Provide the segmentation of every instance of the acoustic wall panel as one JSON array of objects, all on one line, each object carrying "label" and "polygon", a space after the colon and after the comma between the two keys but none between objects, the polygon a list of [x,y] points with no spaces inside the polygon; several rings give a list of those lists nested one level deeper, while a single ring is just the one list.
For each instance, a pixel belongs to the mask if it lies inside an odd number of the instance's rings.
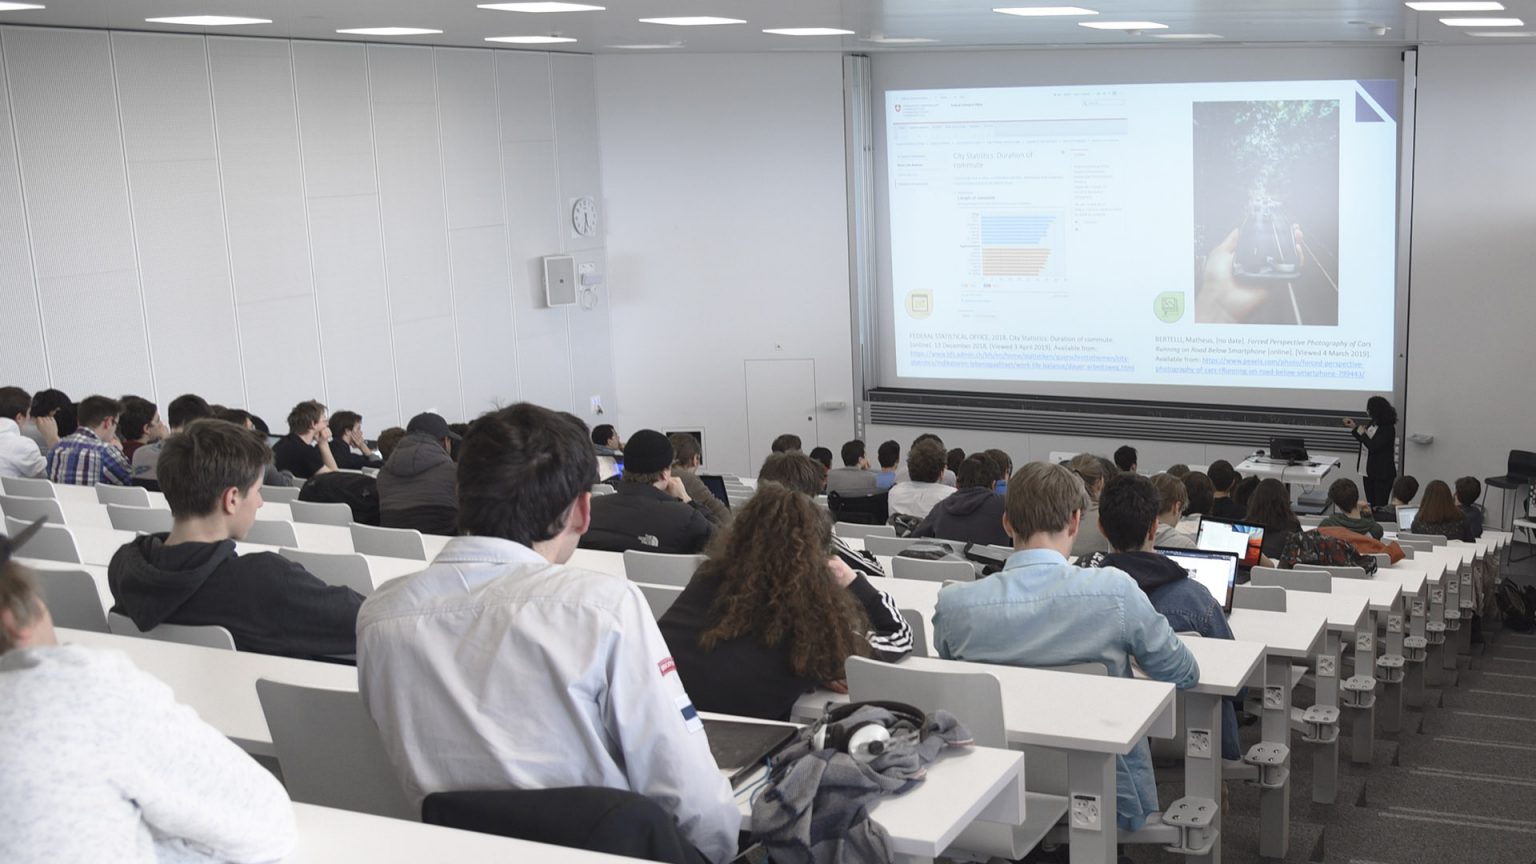
[{"label": "acoustic wall panel", "polygon": [[310,198],[377,193],[369,94],[369,75],[366,46],[354,43],[293,42],[294,69],[305,172],[306,193]]},{"label": "acoustic wall panel", "polygon": [[484,227],[459,229],[452,233],[455,303],[459,347],[459,377],[462,383],[466,416],[474,416],[499,404],[509,404],[522,398],[515,342],[506,229],[503,224]]},{"label": "acoustic wall panel", "polygon": [[551,101],[550,55],[530,52],[496,52],[497,89],[500,106],[502,141],[548,141],[554,138],[554,122]]},{"label": "acoustic wall panel", "polygon": [[4,57],[4,33],[0,30],[0,307],[7,311],[0,319],[0,367],[7,382],[30,390],[43,389],[49,380],[35,277],[32,265],[28,228],[7,93]]},{"label": "acoustic wall panel", "polygon": [[500,173],[496,84],[493,52],[486,50],[445,49],[435,49],[438,73],[445,190],[449,228],[454,229],[506,224],[502,192],[498,181]]},{"label": "acoustic wall panel", "polygon": [[431,410],[450,418],[467,416],[460,397],[457,360],[455,353],[455,322],[451,315],[395,324],[397,376],[401,402],[410,414]]},{"label": "acoustic wall panel", "polygon": [[566,308],[550,308],[546,305],[542,282],[542,256],[560,252],[557,228],[560,223],[556,209],[555,157],[553,141],[504,142],[503,147],[503,170],[510,217],[509,227],[514,327],[522,399],[566,411],[573,406],[570,354],[573,349],[569,337]]},{"label": "acoustic wall panel", "polygon": [[316,399],[329,404],[317,345],[319,337],[313,299],[308,295],[238,304],[249,410],[263,417],[277,435],[286,433],[285,417],[295,404],[306,399]]},{"label": "acoustic wall panel", "polygon": [[[555,137],[557,145],[561,211],[566,214],[561,227],[563,248],[568,251],[602,248],[605,229],[601,196],[598,131],[595,110],[595,89],[593,60],[590,55],[561,55],[551,56]],[[589,196],[597,199],[599,215],[596,232],[590,236],[579,235],[572,228],[568,213],[572,200]]]}]

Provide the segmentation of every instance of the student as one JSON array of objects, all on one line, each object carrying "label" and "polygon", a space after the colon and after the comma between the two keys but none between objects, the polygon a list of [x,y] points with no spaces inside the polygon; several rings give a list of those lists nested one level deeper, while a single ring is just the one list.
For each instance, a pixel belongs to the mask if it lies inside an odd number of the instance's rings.
[{"label": "student", "polygon": [[702,464],[702,452],[699,439],[690,433],[673,433],[667,437],[673,450],[672,475],[681,479],[684,490],[691,500],[698,502],[706,518],[715,526],[723,526],[731,522],[732,514],[727,504],[717,499],[696,473]]},{"label": "student", "polygon": [[[167,415],[170,425],[169,435],[178,432],[195,420],[214,417],[211,406],[202,398],[194,394],[185,394],[174,399],[168,406]],[[153,442],[135,451],[132,461],[134,485],[144,486],[155,491],[159,490],[156,467],[164,442],[163,436],[160,441]]]},{"label": "student", "polygon": [[331,437],[325,405],[313,400],[297,403],[287,418],[289,433],[272,446],[276,468],[302,480],[338,469],[329,444]]},{"label": "student", "polygon": [[[1103,662],[1113,676],[1130,678],[1133,658],[1149,677],[1186,689],[1199,681],[1199,668],[1194,658],[1130,576],[1115,568],[1082,569],[1067,562],[1090,500],[1080,476],[1063,466],[1036,462],[1025,465],[1010,480],[1006,496],[1006,526],[1015,550],[1000,573],[974,582],[947,585],[939,592],[934,617],[934,641],[942,658],[1024,666],[1055,666],[1089,662]],[[1158,807],[1149,746],[1143,739],[1127,754],[1116,759],[1118,829],[1136,831]]]},{"label": "student", "polygon": [[[359,681],[362,698],[414,806],[431,791],[605,786],[649,796],[676,818],[683,834],[711,861],[720,864],[734,857],[741,818],[729,785],[718,770],[695,712],[642,592],[625,578],[566,566],[590,520],[596,454],[579,419],[523,402],[476,419],[461,444],[459,499],[462,536],[454,538],[424,572],[384,584],[366,603],[359,618]],[[648,449],[637,432],[627,448]]]},{"label": "student", "polygon": [[946,470],[956,474],[958,479],[958,471],[960,466],[966,458],[966,454],[963,449],[958,447],[947,450],[946,459]]},{"label": "student", "polygon": [[1259,483],[1250,499],[1245,521],[1262,526],[1265,530],[1261,554],[1278,561],[1291,538],[1301,532],[1301,526],[1290,504],[1289,493],[1284,483],[1274,478],[1265,478]]},{"label": "student", "polygon": [[[226,408],[222,406],[208,406],[215,419],[225,420],[248,430],[257,432],[263,442],[268,442],[271,436],[262,419],[243,409]],[[303,481],[296,482],[293,476],[277,469],[270,459],[264,470],[263,487],[282,487],[303,486]]]},{"label": "student", "polygon": [[817,446],[810,451],[809,456],[811,459],[822,466],[824,470],[830,472],[832,469],[832,453],[829,448],[822,446]]},{"label": "student", "polygon": [[[1100,527],[1114,551],[1110,553],[1095,553],[1077,561],[1079,567],[1112,567],[1129,574],[1176,633],[1190,631],[1207,638],[1234,639],[1221,604],[1204,585],[1190,578],[1184,568],[1155,550],[1156,538],[1164,526],[1159,520],[1160,497],[1153,482],[1129,472],[1110,480],[1101,496],[1099,514]],[[1233,702],[1224,700],[1222,723],[1222,759],[1242,759]]]},{"label": "student", "polygon": [[1217,460],[1208,467],[1207,477],[1212,485],[1212,501],[1209,514],[1218,518],[1239,519],[1244,515],[1244,509],[1238,504],[1233,495],[1234,490],[1239,478],[1231,463],[1226,460]]},{"label": "student", "polygon": [[1192,517],[1211,513],[1215,498],[1215,487],[1209,476],[1205,472],[1191,471],[1183,477],[1189,502],[1186,506],[1185,517]]},{"label": "student", "polygon": [[1071,551],[1074,558],[1100,551],[1109,551],[1108,541],[1099,530],[1097,514],[1099,496],[1107,482],[1118,470],[1110,460],[1092,454],[1082,453],[1070,460],[1067,467],[1081,478],[1089,497],[1089,505],[1083,515],[1082,524],[1074,536],[1074,544]]},{"label": "student", "polygon": [[[799,452],[771,454],[759,468],[758,483],[774,482],[814,498],[818,493],[820,478],[820,467]],[[872,554],[854,550],[834,532],[832,539],[833,551],[848,567],[856,572],[875,577],[885,577],[885,572]],[[907,632],[904,644],[894,646],[903,651],[910,650],[910,633]]]},{"label": "student", "polygon": [[[0,387],[0,477],[31,478],[41,478],[46,474],[47,462],[37,443],[25,434],[32,397],[19,387]],[[39,426],[45,430],[44,438],[52,437],[54,445],[58,442],[56,433],[49,436],[46,432],[53,427],[53,418],[39,418]]]},{"label": "student", "polygon": [[1483,508],[1477,503],[1481,493],[1481,483],[1475,477],[1465,476],[1455,480],[1455,496],[1459,507],[1466,519],[1467,526],[1466,539],[1470,541],[1481,538],[1484,528],[1485,515]]},{"label": "student", "polygon": [[1373,507],[1387,504],[1390,490],[1397,476],[1395,457],[1397,412],[1388,400],[1380,396],[1372,396],[1367,400],[1366,411],[1372,421],[1366,426],[1359,426],[1353,418],[1343,418],[1343,424],[1357,440],[1366,453],[1365,475],[1364,479],[1366,497]]},{"label": "student", "polygon": [[[937,482],[950,487],[955,487],[956,479],[954,472],[947,467],[948,452],[941,438],[933,433],[922,433],[913,440],[910,450],[925,441],[933,442],[943,455],[942,462],[942,474]],[[900,466],[897,471],[895,482],[900,483],[908,482],[911,478],[909,471],[906,466]]]},{"label": "student", "polygon": [[1373,506],[1373,517],[1379,522],[1397,522],[1396,508],[1410,504],[1419,491],[1420,484],[1414,476],[1405,474],[1398,477],[1392,485],[1389,503],[1385,506]]},{"label": "student", "polygon": [[1321,520],[1319,527],[1339,526],[1359,534],[1368,535],[1377,540],[1382,539],[1384,532],[1382,528],[1371,515],[1369,504],[1360,499],[1359,490],[1354,481],[1347,478],[1341,478],[1330,485],[1328,495],[1335,511]]},{"label": "student", "polygon": [[1260,566],[1276,566],[1289,570],[1299,563],[1333,566],[1361,567],[1367,575],[1375,574],[1379,564],[1373,555],[1361,553],[1350,542],[1315,531],[1303,531],[1290,503],[1289,490],[1279,479],[1265,478],[1259,484],[1250,500],[1245,521],[1263,526],[1265,530]]},{"label": "student", "polygon": [[415,529],[425,534],[452,535],[458,533],[457,468],[450,455],[460,437],[451,430],[443,417],[426,411],[409,420],[406,432],[377,476],[380,523],[382,527]]},{"label": "student", "polygon": [[1233,498],[1237,505],[1239,514],[1239,519],[1246,513],[1248,504],[1253,492],[1257,487],[1260,481],[1259,477],[1250,475],[1242,478],[1234,484]]},{"label": "student", "polygon": [[1136,449],[1128,445],[1122,445],[1113,453],[1113,460],[1117,468],[1124,473],[1137,473],[1138,465],[1138,454]]},{"label": "student", "polygon": [[354,411],[342,410],[332,415],[328,422],[331,435],[328,445],[338,470],[357,470],[367,467],[376,468],[382,466],[383,460],[368,444],[362,429],[362,417]]},{"label": "student", "polygon": [[598,456],[605,456],[615,458],[622,458],[624,445],[614,426],[610,424],[600,424],[592,429],[591,438]]},{"label": "student", "polygon": [[117,434],[122,446],[124,455],[130,462],[138,449],[143,446],[160,440],[166,433],[166,429],[161,420],[158,408],[153,402],[136,396],[128,395],[121,399],[122,411],[118,421]]},{"label": "student", "polygon": [[802,450],[803,442],[799,436],[787,433],[777,436],[771,443],[771,453],[795,452]]},{"label": "student", "polygon": [[901,460],[901,451],[899,443],[892,439],[882,443],[877,450],[877,458],[880,469],[876,476],[876,487],[880,490],[887,490],[895,484]]},{"label": "student", "polygon": [[1457,503],[1448,484],[1440,480],[1432,480],[1425,487],[1421,506],[1409,529],[1410,533],[1441,535],[1450,540],[1470,540],[1467,518]]},{"label": "student", "polygon": [[270,452],[258,434],[220,420],[196,420],[179,433],[167,437],[156,466],[160,484],[175,521],[171,532],[140,536],[117,551],[106,572],[116,611],[129,617],[143,631],[165,623],[228,628],[239,650],[295,657],[322,657],[354,654],[356,616],[363,598],[350,588],[328,585],[276,552],[236,555],[235,542],[244,538],[262,505],[261,477]]},{"label": "student", "polygon": [[292,807],[280,782],[225,737],[176,701],[169,687],[132,665],[122,652],[59,644],[53,623],[31,575],[9,558],[9,543],[0,542],[0,663],[0,812],[4,813],[0,860],[11,862],[115,862],[274,861],[284,859],[295,849],[296,833]]},{"label": "student", "polygon": [[936,504],[954,493],[955,489],[940,482],[945,466],[946,453],[941,444],[931,440],[921,440],[908,451],[907,468],[910,479],[898,482],[889,490],[888,507],[890,513],[912,516],[920,520],[926,517]]},{"label": "student", "polygon": [[1159,528],[1154,540],[1154,546],[1168,548],[1196,548],[1196,539],[1180,529],[1179,525],[1188,500],[1187,488],[1182,480],[1167,473],[1160,473],[1151,478],[1154,490],[1158,494],[1159,508],[1158,520]]},{"label": "student", "polygon": [[[849,656],[871,656],[877,640],[887,649],[890,635],[910,632],[894,601],[845,564],[833,551],[831,524],[809,496],[785,486],[760,480],[760,486],[659,623],[684,685],[699,710],[787,721],[798,697],[824,683],[846,691],[844,663]],[[881,650],[881,659],[898,660],[907,651]]]},{"label": "student", "polygon": [[117,443],[115,428],[121,405],[117,400],[94,394],[83,400],[78,409],[79,426],[73,433],[61,439],[48,454],[48,479],[57,484],[94,486],[99,485],[125,486],[131,482],[133,469]]},{"label": "student", "polygon": [[62,391],[55,389],[46,389],[33,394],[30,415],[33,421],[31,425],[23,427],[23,434],[30,438],[38,445],[41,452],[46,455],[61,438],[73,434],[77,427],[77,410],[72,400]]},{"label": "student", "polygon": [[1188,465],[1183,463],[1176,463],[1168,468],[1166,473],[1175,478],[1181,480],[1190,473],[1190,469]]},{"label": "student", "polygon": [[994,448],[984,451],[984,454],[990,458],[998,465],[1001,472],[1001,476],[1005,479],[1011,476],[1013,472],[1013,463],[1010,455],[1003,450]]},{"label": "student", "polygon": [[407,430],[401,427],[394,426],[387,428],[380,432],[377,440],[379,456],[387,462],[396,446],[407,435]]},{"label": "student", "polygon": [[911,536],[918,537],[934,537],[958,542],[1010,546],[1012,542],[1002,527],[1005,499],[994,492],[998,481],[1005,479],[996,463],[986,455],[979,453],[969,457],[958,467],[956,491],[936,504]]},{"label": "student", "polygon": [[643,429],[634,433],[626,443],[624,475],[614,485],[617,494],[598,497],[591,504],[591,525],[579,539],[582,548],[619,552],[630,550],[665,553],[695,554],[704,550],[715,528],[708,519],[702,505],[689,496],[681,479],[670,472],[674,454],[671,442],[657,430]]},{"label": "student", "polygon": [[871,471],[866,455],[865,442],[856,439],[845,443],[841,449],[842,467],[831,469],[827,476],[827,493],[835,492],[845,496],[861,496],[873,494],[878,491],[877,483],[878,475]]}]

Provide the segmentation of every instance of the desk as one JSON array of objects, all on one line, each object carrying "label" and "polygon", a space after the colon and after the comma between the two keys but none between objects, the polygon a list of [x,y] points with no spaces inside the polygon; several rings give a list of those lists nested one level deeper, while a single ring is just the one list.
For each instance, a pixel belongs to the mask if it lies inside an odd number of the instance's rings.
[{"label": "desk", "polygon": [[[1401,656],[1402,618],[1406,594],[1416,593],[1423,584],[1422,578],[1418,580],[1418,585],[1411,593],[1405,584],[1381,577],[1388,569],[1380,568],[1375,579],[1335,578],[1331,582],[1333,594],[1357,595],[1367,599],[1369,605],[1365,630],[1356,634],[1355,651],[1355,674],[1376,677],[1380,686],[1376,704],[1382,706],[1383,729],[1393,732],[1401,730],[1402,681],[1387,682],[1378,671],[1376,662],[1379,655],[1376,636],[1384,623],[1388,625],[1388,652]],[[1352,737],[1352,760],[1358,764],[1367,764],[1373,761],[1374,724],[1369,711],[1357,712]],[[1396,644],[1393,643],[1392,621],[1395,616]]]},{"label": "desk", "polygon": [[1261,478],[1274,478],[1288,484],[1294,483],[1309,488],[1318,487],[1338,463],[1337,457],[1327,457],[1315,458],[1307,463],[1298,465],[1291,465],[1273,462],[1263,457],[1252,456],[1234,467],[1236,471],[1244,476],[1257,476]]}]

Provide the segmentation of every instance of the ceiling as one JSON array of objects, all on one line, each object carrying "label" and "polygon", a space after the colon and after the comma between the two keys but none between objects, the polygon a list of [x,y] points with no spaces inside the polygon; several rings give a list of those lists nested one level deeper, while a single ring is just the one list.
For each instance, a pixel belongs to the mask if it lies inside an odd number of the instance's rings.
[{"label": "ceiling", "polygon": [[[0,13],[0,24],[54,26],[485,47],[515,47],[484,42],[489,37],[560,34],[578,41],[550,46],[514,46],[591,53],[642,51],[721,52],[792,51],[874,52],[991,47],[1270,44],[1520,44],[1536,37],[1480,38],[1439,23],[1447,13],[1414,13],[1397,0],[1075,0],[1080,5],[1101,13],[1093,17],[1018,17],[993,13],[993,7],[1069,3],[1073,0],[580,0],[607,7],[605,11],[538,14],[481,10],[476,5],[491,0],[31,0],[49,8]],[[271,19],[271,24],[210,28],[146,24],[145,18],[201,14],[235,15]],[[639,23],[639,18],[706,15],[744,19],[747,23],[723,26],[681,27]],[[422,27],[445,31],[439,35],[392,37],[337,35],[337,29],[382,26]],[[1127,33],[1087,29],[1078,21],[1151,20],[1169,29]],[[1526,18],[1530,27],[1505,28],[1502,33],[1536,31],[1536,0],[1504,0],[1507,12],[1471,13]],[[762,33],[763,28],[832,27],[856,31],[853,36],[779,36]],[[1187,40],[1159,38],[1177,34],[1217,34],[1221,39]],[[880,38],[928,38],[936,41],[916,44],[881,43]]]}]

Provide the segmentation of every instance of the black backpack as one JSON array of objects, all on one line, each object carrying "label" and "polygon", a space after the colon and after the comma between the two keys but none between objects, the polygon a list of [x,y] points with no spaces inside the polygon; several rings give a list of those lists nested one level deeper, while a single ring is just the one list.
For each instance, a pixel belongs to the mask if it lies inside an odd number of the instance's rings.
[{"label": "black backpack", "polygon": [[1528,587],[1522,589],[1509,579],[1504,579],[1496,588],[1494,594],[1495,600],[1504,618],[1505,626],[1522,633],[1536,632],[1536,589]]},{"label": "black backpack", "polygon": [[317,475],[305,483],[298,496],[301,501],[323,503],[345,503],[351,508],[354,522],[377,527],[380,523],[380,509],[376,478],[360,473],[335,471]]}]

